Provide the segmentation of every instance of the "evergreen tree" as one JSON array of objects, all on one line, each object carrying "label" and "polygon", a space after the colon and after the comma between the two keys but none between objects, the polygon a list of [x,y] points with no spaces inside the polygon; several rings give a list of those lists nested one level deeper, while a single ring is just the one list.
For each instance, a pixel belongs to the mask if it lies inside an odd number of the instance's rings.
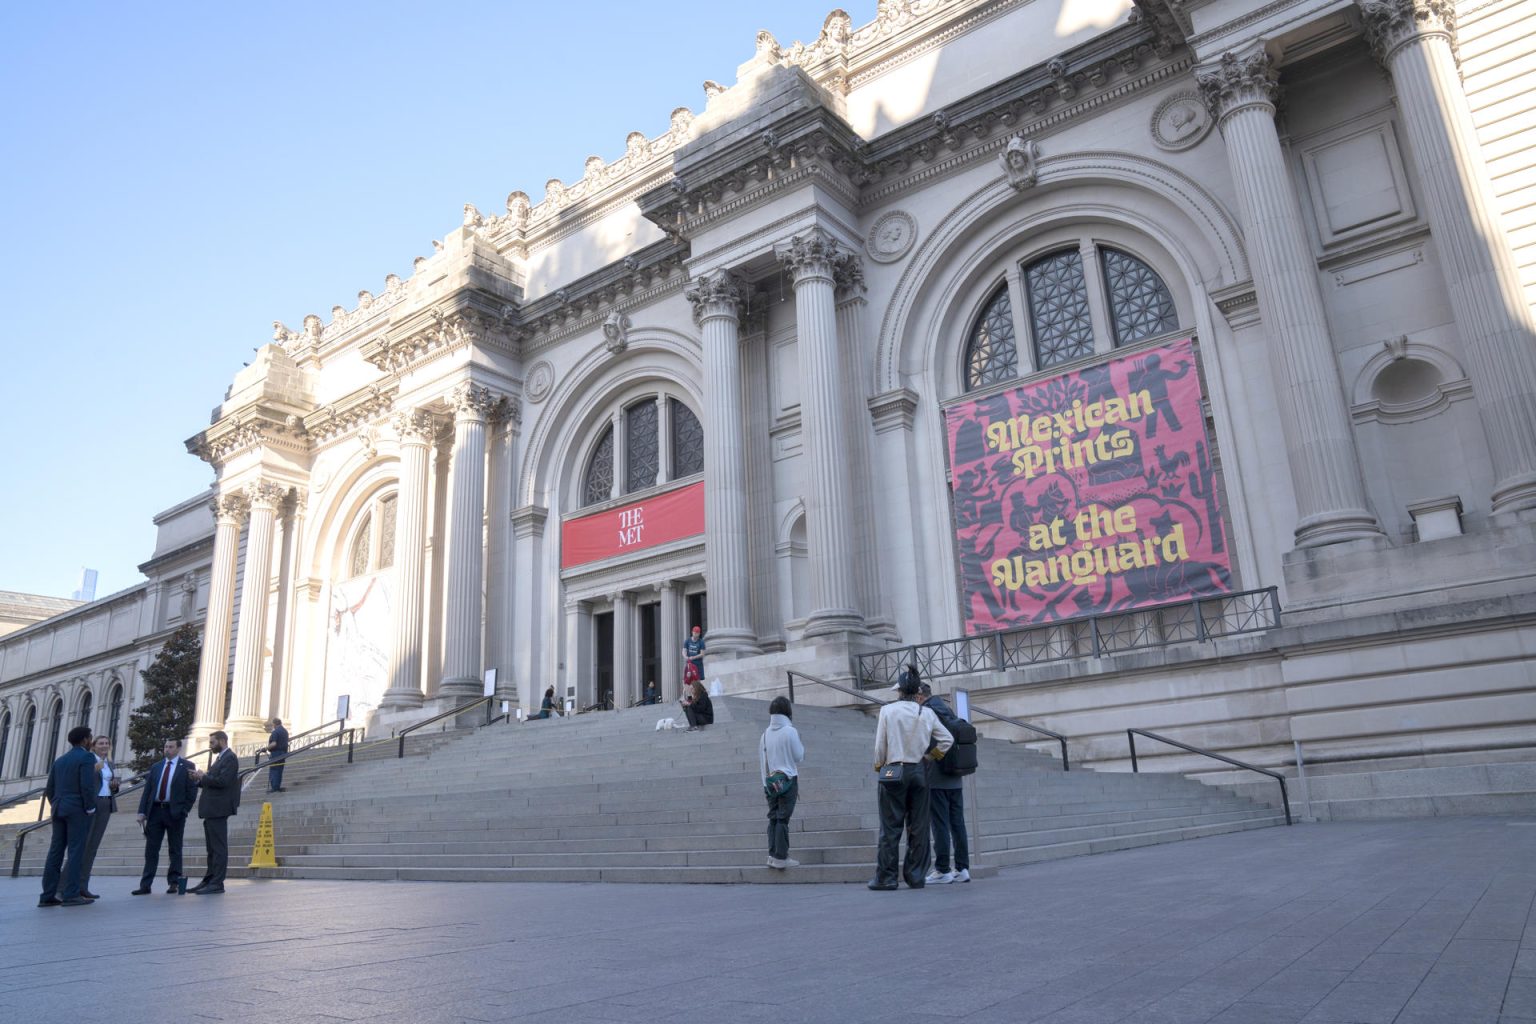
[{"label": "evergreen tree", "polygon": [[128,738],[135,755],[130,767],[134,772],[143,772],[161,756],[163,745],[167,739],[184,738],[190,733],[194,718],[202,643],[201,633],[194,625],[186,624],[177,629],[168,639],[148,669],[141,672],[144,682],[144,701],[129,715]]}]

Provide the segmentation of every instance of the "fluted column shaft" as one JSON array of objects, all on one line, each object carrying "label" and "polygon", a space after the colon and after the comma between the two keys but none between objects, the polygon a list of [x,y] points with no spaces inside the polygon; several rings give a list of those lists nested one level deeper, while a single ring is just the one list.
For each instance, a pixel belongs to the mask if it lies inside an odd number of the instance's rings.
[{"label": "fluted column shaft", "polygon": [[1497,213],[1496,202],[1453,51],[1455,10],[1449,0],[1387,0],[1362,4],[1368,34],[1382,63],[1391,72],[1420,180],[1427,217],[1442,258],[1441,264],[1487,441],[1495,479],[1491,504],[1495,513],[1536,507],[1536,323],[1523,292],[1510,246]]},{"label": "fluted column shaft", "polygon": [[249,510],[249,504],[244,494],[232,493],[218,498],[213,502],[216,524],[213,558],[200,664],[193,735],[201,739],[224,726],[228,657],[232,625],[240,532]]},{"label": "fluted column shaft", "polygon": [[237,736],[263,732],[266,723],[259,706],[265,648],[268,596],[271,578],[274,531],[277,509],[288,489],[270,481],[261,481],[247,488],[250,512],[243,583],[240,597],[241,619],[236,642],[233,685],[228,730]]},{"label": "fluted column shaft", "polygon": [[416,411],[399,414],[395,423],[400,441],[400,469],[395,548],[396,585],[393,609],[394,628],[389,685],[380,704],[386,708],[419,708],[423,701],[422,679],[426,565],[428,477],[433,424],[431,415]]},{"label": "fluted column shaft", "polygon": [[806,637],[866,628],[858,607],[852,540],[851,499],[846,462],[850,452],[846,418],[842,360],[838,345],[834,271],[853,257],[834,240],[820,230],[811,230],[777,247],[777,255],[792,277],[795,295],[797,344],[801,395],[801,429],[808,465],[805,497],[813,605],[805,630]]},{"label": "fluted column shaft", "polygon": [[497,399],[485,388],[465,384],[454,391],[455,431],[452,458],[447,572],[444,671],[440,691],[444,696],[477,697],[482,691],[481,671],[483,606],[486,420]]},{"label": "fluted column shaft", "polygon": [[1315,263],[1302,229],[1303,220],[1274,121],[1277,84],[1267,56],[1260,49],[1241,59],[1226,53],[1218,65],[1200,72],[1198,80],[1223,135],[1236,188],[1275,380],[1282,431],[1297,504],[1296,545],[1303,548],[1381,536],[1381,530],[1367,503],[1359,460],[1328,329]]},{"label": "fluted column shaft", "polygon": [[741,397],[740,316],[745,287],[733,274],[719,272],[697,279],[686,291],[702,333],[704,371],[706,566],[711,624],[707,640],[710,654],[757,653],[756,635],[751,626],[749,595],[745,449],[740,411]]},{"label": "fluted column shaft", "polygon": [[613,597],[613,651],[612,655],[613,705],[615,709],[627,706],[633,699],[633,668],[635,661],[632,637],[633,633],[634,603],[629,593],[621,592]]},{"label": "fluted column shaft", "polygon": [[680,695],[681,637],[678,625],[678,592],[676,583],[669,580],[658,585],[660,600],[660,634],[659,653],[661,664],[660,695],[663,702],[668,705],[676,701]]}]

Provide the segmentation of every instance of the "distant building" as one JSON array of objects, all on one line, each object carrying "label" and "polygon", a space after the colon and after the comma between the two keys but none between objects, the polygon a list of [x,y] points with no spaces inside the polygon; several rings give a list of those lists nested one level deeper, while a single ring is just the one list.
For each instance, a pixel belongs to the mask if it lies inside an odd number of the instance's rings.
[{"label": "distant building", "polygon": [[94,601],[98,578],[97,570],[82,567],[80,583],[73,595],[74,600],[85,602]]},{"label": "distant building", "polygon": [[69,599],[0,590],[0,637],[69,610],[84,602],[79,599]]}]

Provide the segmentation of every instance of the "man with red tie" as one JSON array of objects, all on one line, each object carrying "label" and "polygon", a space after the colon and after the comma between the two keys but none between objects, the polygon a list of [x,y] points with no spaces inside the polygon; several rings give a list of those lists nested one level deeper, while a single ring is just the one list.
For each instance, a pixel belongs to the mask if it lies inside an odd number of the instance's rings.
[{"label": "man with red tie", "polygon": [[146,840],[145,863],[139,886],[132,895],[149,895],[157,870],[162,837],[169,837],[168,893],[178,893],[178,884],[185,876],[183,872],[183,842],[185,822],[195,804],[196,788],[192,779],[190,762],[180,757],[181,742],[172,738],[164,743],[164,758],[151,767],[142,791],[137,818],[144,830]]}]

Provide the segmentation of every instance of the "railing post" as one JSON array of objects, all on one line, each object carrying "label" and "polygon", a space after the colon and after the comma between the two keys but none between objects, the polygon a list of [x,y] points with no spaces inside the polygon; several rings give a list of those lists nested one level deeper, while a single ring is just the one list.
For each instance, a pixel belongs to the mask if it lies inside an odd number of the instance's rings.
[{"label": "railing post", "polygon": [[1271,625],[1277,629],[1280,624],[1280,607],[1278,599],[1278,588],[1273,586],[1268,588],[1268,595],[1271,607]]},{"label": "railing post", "polygon": [[16,837],[16,848],[10,877],[15,878],[19,877],[19,869],[26,837],[28,833],[24,832],[20,832]]},{"label": "railing post", "polygon": [[1293,824],[1286,783],[1283,777],[1278,778],[1280,786],[1286,821],[1288,826]]},{"label": "railing post", "polygon": [[1196,621],[1197,641],[1204,642],[1208,639],[1203,616],[1202,603],[1200,598],[1193,599],[1193,610]]},{"label": "railing post", "polygon": [[1101,641],[1099,629],[1099,617],[1096,615],[1089,619],[1091,638],[1091,647],[1092,655],[1095,659],[1101,657]]},{"label": "railing post", "polygon": [[788,698],[792,706],[795,702],[794,689],[794,673],[791,671],[787,671]]},{"label": "railing post", "polygon": [[1067,743],[1064,737],[1059,740],[1061,747],[1063,766],[1063,771],[1066,772],[1070,771],[1070,767],[1068,755]]},{"label": "railing post", "polygon": [[45,795],[41,797],[39,796],[37,821],[40,822],[43,820],[43,811],[48,801]]},{"label": "railing post", "polygon": [[348,756],[347,760],[349,764],[353,763],[355,743],[355,729],[346,729],[348,741]]},{"label": "railing post", "polygon": [[399,742],[398,746],[397,759],[403,759],[405,747],[405,735],[402,733],[399,737]]},{"label": "railing post", "polygon": [[992,649],[995,671],[1002,672],[1005,670],[1005,651],[1003,641],[1003,634],[1000,632],[995,632],[992,637]]},{"label": "railing post", "polygon": [[1133,770],[1133,774],[1139,772],[1139,765],[1136,751],[1134,730],[1127,729],[1127,733]]}]

